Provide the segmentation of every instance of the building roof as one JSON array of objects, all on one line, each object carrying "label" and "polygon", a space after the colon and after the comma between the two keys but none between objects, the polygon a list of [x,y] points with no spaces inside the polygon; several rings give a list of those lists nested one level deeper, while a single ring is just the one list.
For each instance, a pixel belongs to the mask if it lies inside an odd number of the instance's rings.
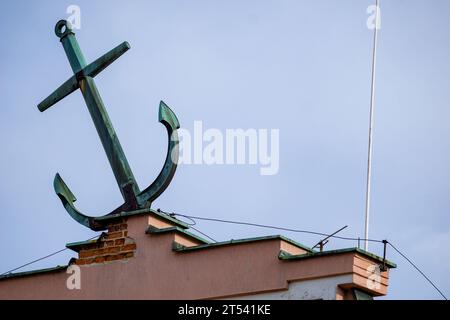
[{"label": "building roof", "polygon": [[127,212],[123,212],[116,214],[108,215],[100,217],[97,217],[96,220],[104,222],[107,222],[122,218],[139,215],[143,215],[148,214],[157,216],[161,218],[169,221],[179,227],[183,229],[188,229],[189,225],[186,223],[167,214],[161,212],[157,210],[154,210],[150,208],[146,208],[148,209],[144,209]]},{"label": "building roof", "polygon": [[[239,239],[233,239],[228,241],[216,242],[211,242],[199,236],[188,231],[189,225],[181,221],[166,214],[150,209],[136,211],[129,214],[118,214],[113,217],[108,217],[108,219],[116,219],[122,217],[133,215],[149,214],[154,215],[171,223],[174,226],[165,228],[157,228],[151,225],[148,226],[146,233],[156,235],[168,233],[177,233],[196,241],[200,244],[187,247],[174,241],[173,250],[180,253],[187,253],[201,250],[205,250],[235,245],[274,240],[281,240],[306,251],[306,253],[295,255],[281,250],[278,257],[280,260],[289,261],[314,258],[330,255],[337,255],[347,253],[357,253],[385,264],[390,268],[397,268],[396,264],[388,260],[383,260],[383,258],[358,248],[351,248],[318,252],[302,244],[281,235],[276,235]],[[0,276],[0,280],[39,274],[55,272],[65,270],[69,265],[55,267],[15,273],[11,273]],[[101,234],[98,238],[79,242],[68,243],[66,247],[76,252],[78,252],[87,245],[96,243],[101,239],[104,234]]]},{"label": "building roof", "polygon": [[320,252],[314,252],[303,254],[298,255],[294,255],[281,251],[278,259],[285,260],[296,260],[305,259],[324,256],[330,255],[334,255],[348,253],[358,253],[362,255],[376,260],[381,263],[385,263],[388,267],[392,268],[396,268],[397,266],[396,264],[388,260],[384,260],[383,258],[359,248],[344,248],[346,249],[331,250]]},{"label": "building roof", "polygon": [[148,234],[159,234],[171,232],[180,233],[188,237],[196,240],[204,244],[209,244],[209,241],[205,240],[205,239],[186,230],[178,227],[177,226],[160,229],[150,225],[147,229],[146,232]]},{"label": "building roof", "polygon": [[286,237],[279,235],[273,235],[269,236],[239,239],[234,239],[227,241],[211,243],[206,243],[201,245],[195,246],[187,247],[180,245],[177,246],[173,249],[178,252],[188,252],[202,250],[207,249],[211,249],[224,246],[232,245],[236,245],[255,242],[272,240],[276,239],[285,241],[297,247],[305,250],[309,252],[313,252],[312,249]]},{"label": "building roof", "polygon": [[12,273],[5,274],[0,276],[0,280],[8,279],[12,278],[30,276],[38,274],[55,272],[67,269],[68,265],[61,266],[57,265],[59,266],[48,268],[40,269],[22,272]]}]

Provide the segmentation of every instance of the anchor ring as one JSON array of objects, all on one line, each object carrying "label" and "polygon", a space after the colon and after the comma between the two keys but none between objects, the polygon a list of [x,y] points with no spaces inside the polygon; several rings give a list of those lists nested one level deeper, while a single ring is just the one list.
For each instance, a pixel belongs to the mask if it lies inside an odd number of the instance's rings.
[{"label": "anchor ring", "polygon": [[59,21],[58,21],[55,27],[55,35],[61,39],[71,33],[73,33],[71,23],[66,20],[61,20]]}]

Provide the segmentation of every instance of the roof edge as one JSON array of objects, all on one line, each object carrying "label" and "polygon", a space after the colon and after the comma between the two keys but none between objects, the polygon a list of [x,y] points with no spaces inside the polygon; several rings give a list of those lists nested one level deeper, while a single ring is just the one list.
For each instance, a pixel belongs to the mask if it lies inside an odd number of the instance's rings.
[{"label": "roof edge", "polygon": [[67,248],[76,252],[79,252],[83,246],[89,245],[90,244],[94,244],[96,243],[102,238],[103,234],[103,232],[98,238],[89,240],[75,242],[69,243],[66,244],[66,248]]},{"label": "roof edge", "polygon": [[388,260],[383,260],[383,258],[359,248],[346,248],[344,249],[332,250],[320,252],[316,252],[297,255],[293,255],[288,253],[284,251],[280,251],[279,258],[281,260],[287,260],[285,261],[305,259],[311,258],[332,255],[337,254],[352,253],[350,252],[358,253],[365,256],[376,260],[381,263],[386,263],[387,266],[391,268],[396,268],[397,266],[396,264]]},{"label": "roof edge", "polygon": [[227,241],[211,243],[191,247],[177,246],[173,248],[174,251],[179,252],[187,252],[199,250],[210,249],[225,246],[231,245],[235,245],[249,243],[261,241],[276,240],[282,240],[287,242],[297,247],[305,250],[309,252],[313,252],[313,250],[290,239],[280,235],[270,235],[272,236],[267,236],[251,238],[247,238],[234,240],[234,239]]},{"label": "roof edge", "polygon": [[22,272],[14,273],[10,273],[0,276],[0,281],[3,280],[20,277],[30,276],[38,274],[41,274],[55,272],[65,269],[67,269],[68,265],[64,265],[66,266],[58,266],[50,268],[40,269]]},{"label": "roof edge", "polygon": [[142,209],[133,211],[125,212],[121,212],[116,214],[108,215],[100,217],[97,217],[96,220],[104,222],[107,222],[115,220],[121,218],[140,215],[148,214],[152,214],[169,221],[183,229],[187,229],[189,226],[188,224],[180,220],[170,216],[170,215],[159,212],[150,208],[145,208],[147,209]]},{"label": "roof edge", "polygon": [[176,226],[164,228],[158,228],[151,225],[146,229],[145,233],[148,234],[158,234],[172,232],[177,232],[185,235],[191,238],[193,238],[203,243],[204,244],[209,244],[210,242],[201,237],[186,230]]}]

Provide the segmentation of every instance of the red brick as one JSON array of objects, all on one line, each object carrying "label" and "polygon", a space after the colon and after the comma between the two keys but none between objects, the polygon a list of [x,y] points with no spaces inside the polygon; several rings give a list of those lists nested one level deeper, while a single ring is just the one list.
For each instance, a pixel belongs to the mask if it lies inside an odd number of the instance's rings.
[{"label": "red brick", "polygon": [[111,225],[108,227],[108,231],[109,233],[114,232],[125,230],[127,229],[127,224],[125,223],[120,224]]},{"label": "red brick", "polygon": [[108,240],[110,241],[105,241],[105,246],[108,247],[114,246],[114,240]]},{"label": "red brick", "polygon": [[105,257],[106,261],[113,261],[120,260],[125,258],[125,255],[123,254],[117,254],[115,255],[109,255]]},{"label": "red brick", "polygon": [[120,251],[120,247],[111,247],[107,249],[106,253],[119,253]]},{"label": "red brick", "polygon": [[125,253],[124,256],[126,258],[131,258],[135,255],[134,254],[133,252],[127,252],[129,253]]},{"label": "red brick", "polygon": [[102,248],[104,249],[98,249],[93,251],[93,255],[95,255],[95,256],[104,254],[106,252],[107,248]]},{"label": "red brick", "polygon": [[105,261],[111,261],[115,260],[114,257],[116,256],[112,255],[109,255],[105,257]]},{"label": "red brick", "polygon": [[91,250],[95,249],[99,247],[99,243],[95,242],[95,243],[86,244],[82,246],[82,250]]},{"label": "red brick", "polygon": [[86,258],[91,257],[96,254],[95,253],[96,250],[83,250],[79,252],[79,258]]},{"label": "red brick", "polygon": [[121,231],[116,232],[108,233],[106,237],[107,240],[121,238],[123,236],[123,232]]},{"label": "red brick", "polygon": [[121,251],[129,251],[136,250],[136,244],[128,244],[126,245],[125,245],[121,247]]},{"label": "red brick", "polygon": [[114,232],[116,231],[120,231],[120,230],[117,225],[112,225],[114,226],[109,226],[108,229],[108,233]]},{"label": "red brick", "polygon": [[94,263],[101,263],[105,262],[105,258],[103,257],[97,257],[94,259]]},{"label": "red brick", "polygon": [[115,240],[115,245],[119,246],[120,245],[124,245],[125,241],[124,239],[119,239]]},{"label": "red brick", "polygon": [[77,259],[76,262],[77,265],[85,265],[86,264],[86,260],[84,259]]}]

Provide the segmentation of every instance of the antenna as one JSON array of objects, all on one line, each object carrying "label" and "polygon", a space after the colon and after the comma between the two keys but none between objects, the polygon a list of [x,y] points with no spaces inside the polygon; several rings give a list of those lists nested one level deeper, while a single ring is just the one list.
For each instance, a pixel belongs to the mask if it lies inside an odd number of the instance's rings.
[{"label": "antenna", "polygon": [[324,245],[326,245],[329,241],[327,240],[343,230],[349,226],[347,225],[345,226],[331,234],[332,235],[329,235],[325,238],[321,240],[315,245],[311,248],[313,249],[317,247],[321,248],[320,249],[320,252],[324,251],[323,250]]},{"label": "antenna", "polygon": [[371,94],[370,109],[369,131],[368,152],[367,175],[366,197],[365,216],[365,238],[364,249],[368,252],[369,236],[370,206],[371,187],[372,165],[372,156],[373,146],[372,142],[373,138],[374,113],[375,101],[375,94],[376,72],[377,50],[378,37],[379,21],[379,12],[380,14],[379,0],[376,0],[375,26],[374,31],[373,43],[372,66]]}]

